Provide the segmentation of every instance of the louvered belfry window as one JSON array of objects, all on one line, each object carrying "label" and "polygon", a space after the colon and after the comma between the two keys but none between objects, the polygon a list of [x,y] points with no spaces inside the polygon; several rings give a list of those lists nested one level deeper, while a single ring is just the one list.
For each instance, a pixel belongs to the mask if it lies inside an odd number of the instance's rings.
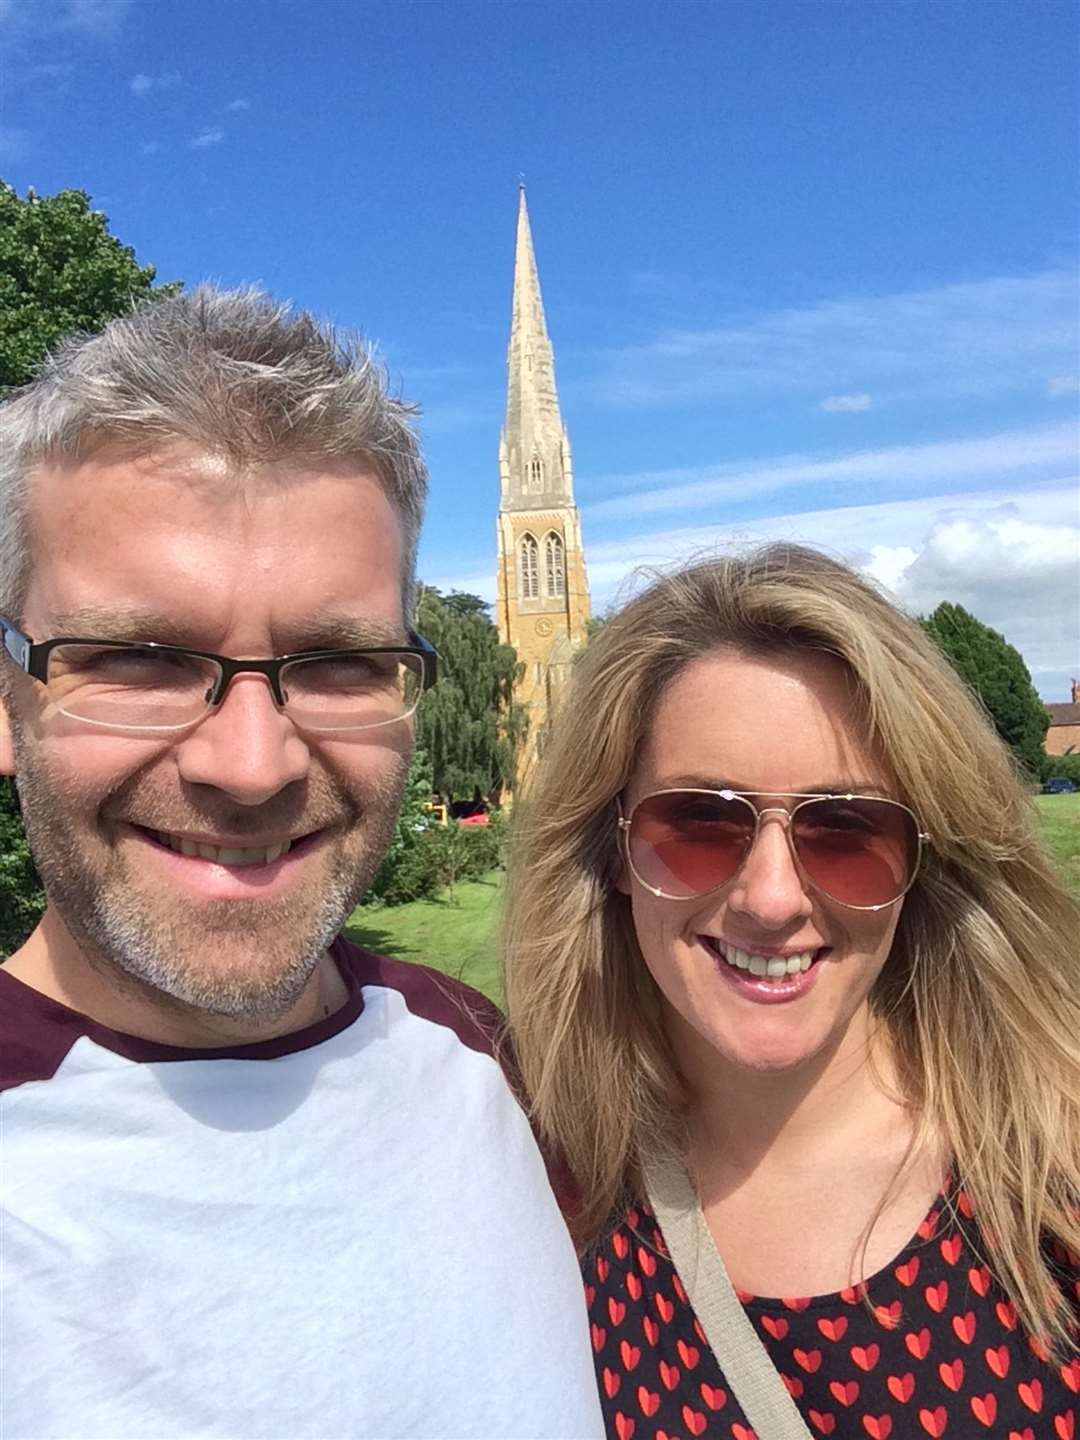
[{"label": "louvered belfry window", "polygon": [[520,541],[519,551],[520,593],[524,600],[539,598],[539,564],[538,545],[534,536],[526,533]]},{"label": "louvered belfry window", "polygon": [[565,594],[565,553],[562,538],[554,532],[550,532],[545,539],[545,578],[546,592],[549,597],[562,598]]}]

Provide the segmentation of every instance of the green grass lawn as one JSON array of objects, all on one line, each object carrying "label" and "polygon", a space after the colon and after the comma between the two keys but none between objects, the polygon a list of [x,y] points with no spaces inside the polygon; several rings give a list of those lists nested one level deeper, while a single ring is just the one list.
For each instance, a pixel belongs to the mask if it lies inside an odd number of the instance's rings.
[{"label": "green grass lawn", "polygon": [[[497,930],[503,873],[495,870],[482,880],[457,886],[455,905],[445,899],[425,900],[393,908],[357,908],[345,929],[347,938],[376,952],[425,963],[461,979],[501,1004],[502,997],[497,950]],[[1047,841],[1060,862],[1072,892],[1080,899],[1080,794],[1038,796],[1036,801]]]},{"label": "green grass lawn", "polygon": [[473,986],[501,1005],[502,997],[496,938],[503,879],[502,871],[493,871],[481,880],[457,885],[453,905],[445,898],[418,901],[400,906],[375,908],[357,907],[343,931],[347,939],[378,953],[428,964]]}]

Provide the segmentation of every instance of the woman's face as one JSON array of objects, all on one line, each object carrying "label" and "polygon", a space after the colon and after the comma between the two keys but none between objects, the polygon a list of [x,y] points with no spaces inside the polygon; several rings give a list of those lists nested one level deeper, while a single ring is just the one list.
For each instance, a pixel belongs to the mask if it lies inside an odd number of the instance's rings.
[{"label": "woman's face", "polygon": [[[868,995],[889,954],[902,902],[876,912],[851,910],[826,897],[802,879],[793,861],[784,814],[765,813],[754,845],[733,881],[704,897],[678,901],[655,896],[624,868],[618,887],[630,896],[636,933],[644,959],[663,996],[669,1035],[689,1078],[709,1066],[712,1051],[732,1064],[760,1071],[790,1070],[829,1049],[865,1041],[869,1030]],[[677,676],[660,699],[650,734],[623,799],[624,814],[651,791],[680,787],[759,792],[756,807],[795,805],[784,794],[841,791],[896,795],[885,765],[860,731],[849,680],[838,662],[818,652],[756,657],[719,649],[692,663]],[[810,955],[809,968],[779,984],[735,965],[736,953],[764,959]]]}]

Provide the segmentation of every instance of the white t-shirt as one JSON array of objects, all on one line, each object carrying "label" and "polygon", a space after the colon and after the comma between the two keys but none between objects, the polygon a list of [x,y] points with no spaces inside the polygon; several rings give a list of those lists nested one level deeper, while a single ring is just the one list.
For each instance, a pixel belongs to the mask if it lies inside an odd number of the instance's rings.
[{"label": "white t-shirt", "polygon": [[492,1007],[474,992],[422,967],[374,957],[339,940],[332,951],[350,990],[347,1005],[318,1025],[273,1041],[220,1051],[172,1049],[108,1030],[0,972],[0,1437],[15,1440],[334,1440],[428,1437],[432,1440],[601,1437],[602,1430],[578,1264],[526,1119],[491,1052]]}]

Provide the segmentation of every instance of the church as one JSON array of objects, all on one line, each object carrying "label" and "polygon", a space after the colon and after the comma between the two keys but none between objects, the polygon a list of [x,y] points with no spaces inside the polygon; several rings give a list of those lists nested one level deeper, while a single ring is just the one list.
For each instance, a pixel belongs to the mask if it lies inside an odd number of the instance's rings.
[{"label": "church", "polygon": [[574,498],[570,442],[559,409],[552,345],[547,332],[524,186],[519,191],[505,425],[499,443],[500,505],[497,526],[497,594],[495,619],[501,641],[514,647],[524,672],[515,689],[515,700],[528,707],[528,734],[518,770],[524,776],[543,746],[549,713],[568,678],[574,653],[585,644],[590,605],[579,517]]}]

